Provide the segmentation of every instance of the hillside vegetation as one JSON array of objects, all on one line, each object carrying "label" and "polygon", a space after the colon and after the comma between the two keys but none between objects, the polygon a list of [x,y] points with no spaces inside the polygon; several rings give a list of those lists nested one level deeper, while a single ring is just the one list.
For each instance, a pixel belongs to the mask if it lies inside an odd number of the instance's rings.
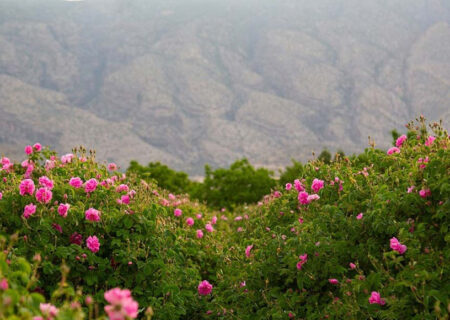
[{"label": "hillside vegetation", "polygon": [[171,194],[144,180],[117,172],[115,164],[102,165],[96,162],[94,155],[80,148],[58,158],[52,150],[37,144],[24,148],[28,158],[22,163],[13,163],[5,156],[0,161],[0,318],[9,319],[163,319],[448,319],[450,309],[449,244],[450,180],[450,138],[440,124],[434,123],[428,129],[422,117],[418,123],[408,125],[408,134],[399,136],[387,152],[371,146],[358,156],[338,158],[327,165],[319,160],[302,165],[302,173],[282,186],[277,185],[257,204],[215,211],[184,196]]}]

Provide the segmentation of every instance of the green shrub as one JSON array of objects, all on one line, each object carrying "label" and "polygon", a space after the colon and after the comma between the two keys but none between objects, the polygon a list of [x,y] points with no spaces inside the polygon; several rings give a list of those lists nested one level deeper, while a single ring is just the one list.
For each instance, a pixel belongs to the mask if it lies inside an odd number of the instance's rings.
[{"label": "green shrub", "polygon": [[231,165],[229,169],[221,168],[213,170],[208,166],[205,166],[205,177],[201,187],[194,196],[199,199],[206,201],[206,203],[214,208],[231,208],[237,205],[255,203],[265,195],[269,193],[276,184],[276,180],[271,177],[272,172],[264,168],[255,169],[246,158],[235,162]]},{"label": "green shrub", "polygon": [[[277,183],[266,169],[255,169],[245,160],[238,161],[228,169],[206,169],[204,198],[217,208],[224,206],[234,207],[234,213],[219,213],[179,195],[169,195],[148,182],[107,170],[82,152],[69,161],[67,155],[60,161],[48,150],[32,153],[33,171],[16,164],[0,171],[0,233],[6,237],[18,233],[15,243],[0,254],[0,278],[7,278],[11,287],[0,292],[3,317],[26,319],[39,313],[38,306],[44,299],[67,311],[67,318],[92,314],[92,307],[71,308],[68,301],[83,301],[86,294],[92,295],[101,311],[105,305],[104,292],[112,288],[128,288],[139,303],[139,317],[154,315],[155,319],[337,319],[447,319],[450,309],[449,248],[450,174],[450,139],[439,123],[431,125],[432,133],[427,133],[424,118],[418,124],[409,124],[407,138],[399,148],[387,152],[368,147],[363,153],[326,164],[317,161],[302,165],[296,162],[283,173],[279,183],[299,181],[291,189],[270,193]],[[27,175],[39,189],[39,178],[46,176],[53,181],[52,200],[41,204],[35,192],[21,195],[19,186]],[[101,183],[91,192],[69,185],[71,177],[79,177],[84,181],[95,178]],[[203,279],[213,285],[212,293],[201,296],[196,289]],[[95,236],[100,240],[100,250],[86,244],[87,236]],[[31,203],[36,205],[36,212],[24,218],[24,207]],[[99,222],[95,212],[86,220],[86,212],[90,207],[101,212]],[[66,217],[57,208],[64,203],[71,204]],[[203,238],[197,238],[197,230],[204,230]],[[187,217],[194,219],[194,226],[188,226]],[[13,302],[5,307],[5,296]],[[32,290],[41,291],[43,296],[32,294]],[[41,257],[39,263],[32,258],[37,254]],[[82,241],[78,242],[75,232],[81,235]],[[260,200],[257,205],[244,205]]]}]

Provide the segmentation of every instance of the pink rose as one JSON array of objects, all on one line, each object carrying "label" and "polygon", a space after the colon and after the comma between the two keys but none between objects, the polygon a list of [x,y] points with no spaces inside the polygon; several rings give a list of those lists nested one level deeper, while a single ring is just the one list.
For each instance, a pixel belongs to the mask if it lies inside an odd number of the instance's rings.
[{"label": "pink rose", "polygon": [[174,216],[179,217],[182,215],[182,210],[178,208],[174,210]]},{"label": "pink rose", "polygon": [[405,141],[407,140],[407,136],[405,135],[403,135],[399,137],[396,141],[396,147],[400,148],[400,146],[401,148],[404,142]]},{"label": "pink rose", "polygon": [[292,189],[292,184],[291,183],[287,183],[285,187],[286,190],[288,191]]},{"label": "pink rose", "polygon": [[378,292],[374,291],[371,294],[370,298],[369,296],[369,303],[372,304],[376,304],[383,305],[385,304],[385,300],[381,298],[380,294]]},{"label": "pink rose", "polygon": [[196,230],[196,237],[199,239],[203,238],[204,235],[202,230]]},{"label": "pink rose", "polygon": [[391,249],[395,250],[396,251],[400,254],[402,254],[407,251],[407,246],[400,243],[397,238],[394,237],[390,239],[390,245]]},{"label": "pink rose", "polygon": [[48,171],[54,168],[55,168],[56,164],[56,161],[52,160],[46,160],[45,163],[45,167],[46,171]]},{"label": "pink rose", "polygon": [[299,258],[300,261],[297,264],[297,269],[300,270],[301,270],[303,266],[307,261],[308,255],[306,254],[302,254],[304,255],[300,255]]},{"label": "pink rose", "polygon": [[129,190],[129,186],[125,184],[121,184],[116,188],[116,192],[128,192]]},{"label": "pink rose", "polygon": [[250,253],[253,247],[253,245],[250,245],[246,247],[245,254],[248,259],[250,257]]},{"label": "pink rose", "polygon": [[33,149],[39,152],[40,150],[41,152],[42,147],[40,143],[36,143],[33,145]]},{"label": "pink rose", "polygon": [[114,288],[104,293],[104,298],[110,305],[105,306],[104,309],[108,316],[112,320],[123,320],[131,318],[133,319],[137,317],[138,313],[138,304],[131,296],[131,292],[127,289],[122,290],[118,288]]},{"label": "pink rose", "polygon": [[306,190],[304,188],[304,187],[300,181],[301,180],[296,179],[294,182],[295,189],[299,192]]},{"label": "pink rose", "polygon": [[431,192],[430,189],[423,189],[419,191],[419,193],[420,197],[425,198],[429,196],[431,196]]},{"label": "pink rose", "polygon": [[89,208],[89,209],[85,211],[85,216],[86,220],[93,221],[97,222],[100,221],[100,215],[101,215],[99,211],[93,208]]},{"label": "pink rose", "polygon": [[75,156],[72,154],[67,154],[62,156],[61,157],[61,162],[64,164],[73,162],[72,161],[72,160]]},{"label": "pink rose", "polygon": [[59,312],[58,308],[57,308],[51,304],[47,303],[48,304],[40,303],[40,310],[47,320],[51,320],[55,318],[58,314]]},{"label": "pink rose", "polygon": [[51,190],[52,188],[53,190],[54,185],[53,181],[49,179],[49,178],[45,176],[41,176],[39,179],[39,183],[40,185],[45,187]]},{"label": "pink rose", "polygon": [[189,226],[193,226],[194,224],[194,219],[190,217],[186,219],[186,224]]},{"label": "pink rose", "polygon": [[35,189],[35,185],[32,179],[25,179],[20,183],[19,187],[20,195],[24,196],[24,195],[28,194],[31,195],[34,193]]},{"label": "pink rose", "polygon": [[68,211],[70,207],[70,205],[68,204],[63,204],[61,203],[58,208],[58,212],[60,216],[65,217],[67,216]]},{"label": "pink rose", "polygon": [[85,192],[89,193],[95,191],[97,187],[98,183],[98,181],[94,178],[92,178],[85,182]]},{"label": "pink rose", "polygon": [[100,247],[100,243],[97,237],[95,236],[89,236],[86,240],[86,245],[90,251],[94,253],[98,252]]},{"label": "pink rose", "polygon": [[209,232],[213,232],[214,230],[213,226],[209,223],[205,225],[205,230]]},{"label": "pink rose", "polygon": [[339,284],[339,281],[337,279],[331,278],[333,279],[328,279],[329,283],[332,284]]},{"label": "pink rose", "polygon": [[120,199],[119,198],[119,203],[122,204],[129,204],[130,202],[130,196],[128,195],[122,195]]},{"label": "pink rose", "polygon": [[83,182],[81,178],[77,177],[72,177],[69,182],[70,185],[75,188],[80,188],[83,184]]},{"label": "pink rose", "polygon": [[430,136],[426,139],[425,144],[427,146],[431,146],[435,140],[436,138],[434,136]]},{"label": "pink rose", "polygon": [[309,204],[308,197],[309,196],[307,192],[303,191],[301,191],[300,193],[299,191],[298,197],[298,201],[302,204]]},{"label": "pink rose", "polygon": [[198,286],[198,293],[201,295],[209,295],[212,291],[213,287],[207,280],[203,280]]},{"label": "pink rose", "polygon": [[28,155],[32,154],[33,153],[33,149],[31,145],[27,145],[24,150],[26,151],[24,152]]},{"label": "pink rose", "polygon": [[324,187],[324,182],[323,180],[315,179],[314,178],[312,185],[311,184],[311,189],[316,193]]},{"label": "pink rose", "polygon": [[43,204],[46,204],[50,202],[52,198],[52,191],[44,187],[43,188],[39,188],[36,192],[35,197],[37,201]]},{"label": "pink rose", "polygon": [[23,217],[27,219],[36,212],[36,205],[35,205],[31,203],[31,204],[26,205],[24,209],[23,216]]},{"label": "pink rose", "polygon": [[308,195],[307,199],[307,203],[309,203],[313,201],[321,199],[320,198],[320,196],[316,194],[310,194],[312,195]]},{"label": "pink rose", "polygon": [[8,280],[5,278],[3,278],[0,282],[0,289],[3,290],[7,290],[9,287]]},{"label": "pink rose", "polygon": [[393,147],[391,148],[387,151],[388,156],[389,155],[391,155],[395,153],[400,153],[400,149],[396,147]]}]

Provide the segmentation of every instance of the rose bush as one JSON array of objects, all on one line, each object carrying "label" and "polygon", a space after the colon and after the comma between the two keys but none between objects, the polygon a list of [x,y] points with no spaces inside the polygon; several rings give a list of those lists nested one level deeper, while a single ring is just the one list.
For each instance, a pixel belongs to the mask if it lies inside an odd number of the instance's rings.
[{"label": "rose bush", "polygon": [[[234,232],[222,260],[223,279],[214,290],[218,301],[214,311],[222,314],[232,312],[240,319],[289,319],[329,319],[447,319],[449,310],[449,262],[450,256],[449,241],[450,185],[449,180],[450,158],[448,133],[435,123],[432,133],[427,133],[423,120],[417,127],[409,125],[409,138],[402,137],[399,152],[387,152],[370,148],[358,156],[344,158],[325,166],[320,160],[303,166],[303,175],[295,182],[296,188],[288,186],[281,197],[268,196],[257,207],[243,208],[237,214],[250,216],[248,220],[234,219],[231,225]],[[317,200],[308,201],[307,193],[317,193]],[[429,157],[425,167],[417,159]],[[250,244],[252,249],[250,256],[248,249]],[[242,281],[246,287],[239,286]]]},{"label": "rose bush", "polygon": [[[55,153],[42,146],[27,148],[26,161],[16,165],[3,156],[0,168],[0,234],[7,238],[16,233],[14,245],[2,250],[0,262],[0,293],[3,309],[4,315],[28,319],[32,316],[60,319],[74,317],[153,317],[157,319],[333,319],[447,319],[449,311],[449,266],[450,158],[448,133],[437,123],[428,131],[423,118],[417,125],[408,124],[408,133],[394,139],[395,148],[390,151],[369,148],[359,155],[338,157],[327,165],[319,159],[290,170],[273,190],[256,205],[237,207],[233,213],[226,210],[214,211],[185,197],[167,193],[133,175],[126,176],[115,171],[116,166],[95,163],[94,154],[81,149],[57,158]],[[28,298],[14,300],[8,295],[11,288]],[[28,261],[32,261],[32,267],[23,267]],[[96,309],[104,312],[92,314]]]},{"label": "rose bush", "polygon": [[[47,148],[29,154],[25,167],[8,164],[8,170],[0,170],[0,189],[3,195],[0,204],[0,232],[5,235],[16,233],[20,236],[15,249],[15,255],[30,259],[37,253],[41,253],[42,261],[36,286],[47,296],[57,288],[60,278],[59,268],[62,262],[71,270],[66,281],[75,288],[81,288],[102,304],[104,292],[114,287],[129,288],[141,308],[140,312],[150,305],[160,318],[175,319],[201,311],[204,303],[195,292],[198,282],[204,278],[205,270],[213,270],[215,263],[214,254],[215,250],[214,233],[207,232],[202,239],[198,238],[196,229],[190,227],[191,222],[204,207],[173,195],[169,201],[164,192],[159,193],[152,185],[128,178],[119,172],[110,172],[105,166],[97,164],[92,156],[86,156],[84,150],[58,158]],[[202,219],[195,219],[195,227],[202,231],[208,223],[208,214],[203,213]],[[174,218],[173,212],[176,207],[184,215]],[[185,223],[187,217],[193,219]]]}]

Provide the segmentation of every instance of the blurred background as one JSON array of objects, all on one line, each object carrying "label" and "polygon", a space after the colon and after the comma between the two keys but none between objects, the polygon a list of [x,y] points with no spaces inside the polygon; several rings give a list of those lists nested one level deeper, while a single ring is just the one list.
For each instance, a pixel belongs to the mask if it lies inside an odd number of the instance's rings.
[{"label": "blurred background", "polygon": [[24,157],[23,146],[37,142],[51,146],[63,154],[80,144],[96,149],[98,160],[116,162],[125,169],[133,159],[143,163],[160,161],[192,175],[201,175],[206,162],[213,167],[229,165],[237,159],[245,157],[253,164],[274,169],[289,165],[291,158],[304,161],[325,148],[333,152],[340,149],[349,154],[363,150],[368,144],[369,134],[382,149],[391,143],[391,129],[402,130],[407,122],[422,113],[430,120],[450,121],[450,0],[181,0],[0,0],[0,153],[21,161]]}]

